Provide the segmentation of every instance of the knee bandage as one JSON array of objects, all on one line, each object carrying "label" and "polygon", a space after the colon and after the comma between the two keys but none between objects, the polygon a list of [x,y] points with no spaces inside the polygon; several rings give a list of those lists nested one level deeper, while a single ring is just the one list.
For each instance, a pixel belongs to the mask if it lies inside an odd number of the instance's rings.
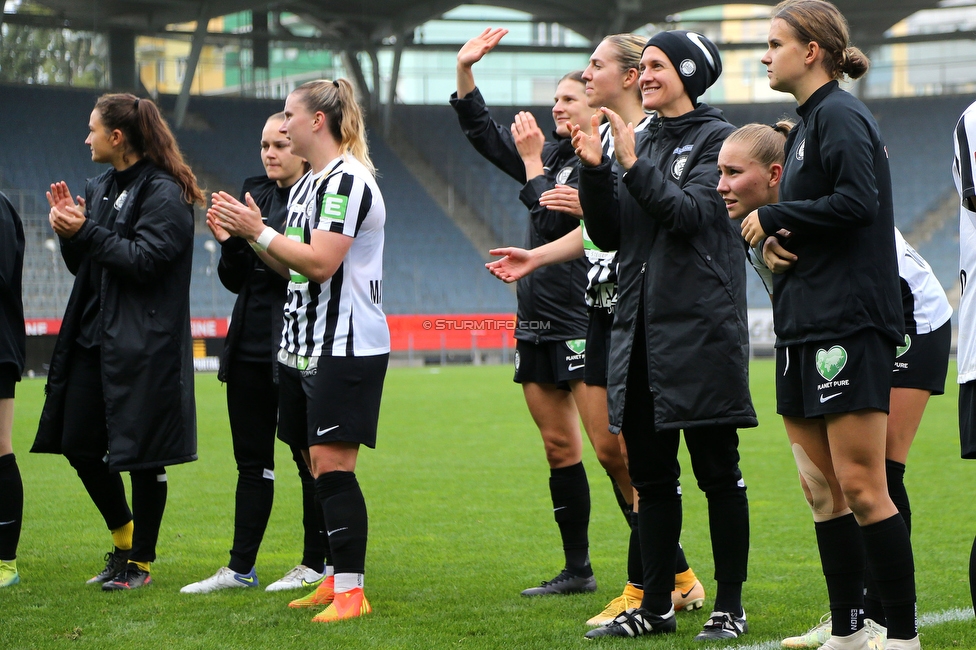
[{"label": "knee bandage", "polygon": [[809,457],[800,444],[793,444],[792,449],[799,474],[807,489],[809,496],[808,502],[813,514],[814,521],[825,521],[833,518],[837,515],[833,512],[834,501],[830,486],[824,474]]}]

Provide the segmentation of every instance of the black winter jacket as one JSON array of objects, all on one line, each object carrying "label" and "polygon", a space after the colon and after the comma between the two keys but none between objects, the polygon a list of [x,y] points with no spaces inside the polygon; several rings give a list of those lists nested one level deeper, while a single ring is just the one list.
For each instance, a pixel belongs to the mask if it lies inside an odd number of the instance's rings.
[{"label": "black winter jacket", "polygon": [[[277,377],[277,356],[283,324],[283,308],[287,292],[288,281],[262,262],[244,238],[232,237],[221,245],[221,255],[218,265],[218,275],[224,287],[238,296],[234,305],[218,373],[218,380],[226,382],[241,342],[245,319],[249,317],[248,310],[255,297],[254,291],[263,291],[262,301],[270,302],[271,311],[265,334],[266,338],[259,342],[251,342],[267,349],[267,361],[272,364],[273,372]],[[245,179],[241,192],[241,201],[249,191],[260,209],[266,224],[280,233],[284,233],[287,214],[288,188],[279,188],[276,182],[264,176]]]},{"label": "black winter jacket", "polygon": [[799,258],[787,272],[774,275],[774,324],[778,346],[845,337],[862,329],[875,328],[896,346],[904,343],[904,324],[894,234],[892,190],[887,153],[877,123],[864,104],[831,81],[816,91],[797,111],[802,120],[791,132],[786,143],[786,158],[780,192],[780,202],[759,209],[759,219],[765,233],[773,234],[784,228],[793,234],[782,243]]},{"label": "black winter jacket", "polygon": [[718,425],[749,427],[758,425],[748,386],[748,335],[745,290],[745,255],[740,234],[731,222],[716,188],[718,182],[717,155],[725,138],[733,129],[719,110],[700,104],[695,110],[676,118],[655,118],[636,139],[637,162],[625,175],[617,163],[605,157],[601,165],[580,170],[580,196],[586,226],[594,242],[603,249],[618,249],[618,298],[611,338],[608,389],[608,403],[611,431],[621,431],[628,373],[639,305],[643,305],[647,345],[648,385],[654,397],[655,426],[663,430]]},{"label": "black winter jacket", "polygon": [[90,264],[101,264],[101,363],[108,437],[107,461],[111,471],[127,471],[171,465],[196,460],[196,427],[191,335],[189,317],[189,288],[191,273],[194,230],[193,208],[181,197],[181,190],[173,178],[150,163],[134,180],[111,228],[106,228],[114,208],[107,198],[112,190],[114,169],[88,181],[86,188],[87,219],[73,238],[61,241],[62,255],[69,270],[76,276],[50,365],[45,402],[32,452],[61,453],[66,381],[85,299],[89,292]]},{"label": "black winter jacket", "polygon": [[[529,225],[524,244],[525,249],[535,248],[560,238],[579,227],[579,220],[569,215],[542,207],[538,202],[542,193],[555,187],[557,183],[574,187],[578,186],[578,164],[571,141],[563,138],[545,143],[542,155],[545,174],[527,181],[524,165],[509,129],[493,121],[478,88],[460,100],[454,93],[450,99],[465,135],[478,152],[502,171],[523,185],[518,197],[530,212]],[[586,338],[588,319],[584,295],[587,281],[586,274],[589,266],[584,258],[541,268],[517,281],[518,323],[515,338],[535,343]]]},{"label": "black winter jacket", "polygon": [[26,353],[26,341],[24,315],[22,297],[22,270],[25,251],[25,236],[20,217],[5,195],[0,192],[0,365],[12,363],[19,375],[23,372]]}]

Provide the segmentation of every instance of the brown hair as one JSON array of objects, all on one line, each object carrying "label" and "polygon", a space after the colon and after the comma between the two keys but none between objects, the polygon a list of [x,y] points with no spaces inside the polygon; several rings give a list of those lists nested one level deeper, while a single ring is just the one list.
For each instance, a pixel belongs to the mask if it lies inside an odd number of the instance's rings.
[{"label": "brown hair", "polygon": [[823,66],[828,74],[835,79],[841,78],[845,74],[852,79],[858,79],[868,71],[870,64],[868,57],[857,48],[850,45],[848,24],[841,12],[831,3],[824,0],[786,0],[777,4],[772,13],[772,18],[781,19],[789,25],[799,40],[806,43],[816,42],[824,52]]},{"label": "brown hair", "polygon": [[[640,70],[640,62],[646,43],[646,38],[628,33],[607,35],[602,41],[611,44],[615,55],[614,59],[619,66],[622,72],[632,69]],[[641,95],[639,84],[635,84],[636,92],[639,98]]]},{"label": "brown hair", "polygon": [[557,84],[561,83],[566,80],[571,80],[585,85],[585,82],[582,78],[583,70],[575,70],[577,71],[572,71],[566,74],[560,78]]},{"label": "brown hair", "polygon": [[355,97],[354,88],[348,80],[342,78],[335,80],[317,80],[304,83],[293,91],[311,113],[322,112],[326,115],[328,127],[332,136],[339,144],[340,154],[349,154],[361,163],[375,176],[376,169],[370,158],[362,111]]},{"label": "brown hair", "polygon": [[175,178],[182,191],[182,197],[188,203],[206,204],[204,195],[191,168],[186,164],[170,129],[156,105],[150,99],[141,99],[129,93],[103,94],[97,101],[95,107],[99,114],[102,123],[108,131],[120,130],[125,137],[129,149],[142,157],[148,158],[152,163]]},{"label": "brown hair", "polygon": [[741,142],[750,145],[749,155],[755,161],[767,167],[773,164],[783,164],[785,160],[785,152],[784,148],[786,137],[795,124],[791,121],[784,118],[772,125],[756,123],[748,124],[735,130],[726,138],[725,142]]}]

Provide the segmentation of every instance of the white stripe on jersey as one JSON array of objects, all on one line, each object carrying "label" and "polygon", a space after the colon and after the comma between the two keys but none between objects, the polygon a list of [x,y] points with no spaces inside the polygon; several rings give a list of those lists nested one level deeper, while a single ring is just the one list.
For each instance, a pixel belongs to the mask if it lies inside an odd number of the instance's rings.
[{"label": "white stripe on jersey", "polygon": [[960,384],[976,380],[976,299],[973,295],[973,289],[967,285],[976,268],[976,207],[973,203],[974,193],[973,168],[976,163],[976,103],[972,103],[963,113],[957,125],[953,140],[954,146],[953,177],[960,200],[959,224],[960,266],[959,274],[961,287],[958,309],[959,321],[957,358],[958,370],[958,380]]},{"label": "white stripe on jersey", "polygon": [[313,229],[343,234],[353,238],[353,243],[333,276],[320,286],[292,270],[285,306],[281,348],[302,357],[334,356],[369,356],[388,353],[390,349],[389,331],[382,308],[382,262],[386,213],[382,196],[372,176],[364,166],[350,156],[331,161],[320,173],[307,173],[291,190],[285,236],[309,244]]}]

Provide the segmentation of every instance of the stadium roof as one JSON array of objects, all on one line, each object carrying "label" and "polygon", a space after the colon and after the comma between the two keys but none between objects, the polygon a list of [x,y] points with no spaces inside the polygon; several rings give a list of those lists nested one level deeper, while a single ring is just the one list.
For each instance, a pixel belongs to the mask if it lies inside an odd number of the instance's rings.
[{"label": "stadium roof", "polygon": [[[608,33],[630,31],[646,24],[664,22],[668,16],[691,9],[722,4],[713,0],[515,0],[470,1],[465,3],[454,0],[286,0],[272,3],[249,0],[213,0],[203,2],[182,0],[37,0],[54,11],[75,29],[108,30],[121,29],[147,33],[159,31],[169,24],[195,21],[201,16],[214,17],[259,8],[297,13],[323,31],[322,42],[343,48],[370,49],[389,37],[409,34],[416,27],[462,4],[481,4],[515,9],[529,13],[539,22],[558,22],[595,41]],[[919,10],[938,7],[938,0],[833,0],[850,22],[855,42],[863,44],[878,40],[889,27]],[[776,4],[770,1],[757,0],[756,4]]]}]

